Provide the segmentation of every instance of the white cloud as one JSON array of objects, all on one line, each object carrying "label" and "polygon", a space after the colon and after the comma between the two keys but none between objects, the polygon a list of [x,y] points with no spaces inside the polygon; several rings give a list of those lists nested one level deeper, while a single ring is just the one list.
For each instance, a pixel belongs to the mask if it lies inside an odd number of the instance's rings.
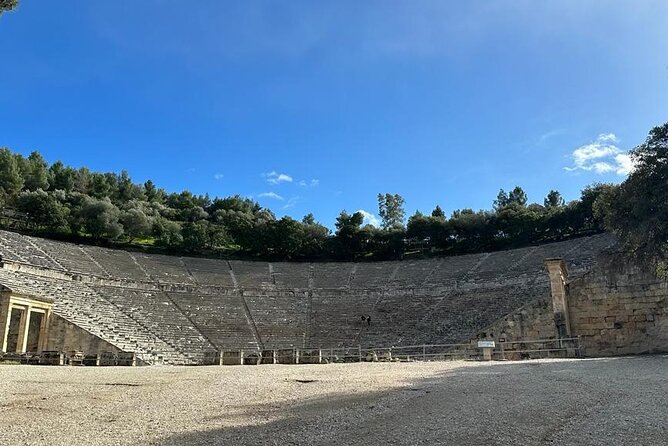
[{"label": "white cloud", "polygon": [[369,224],[376,227],[380,227],[380,218],[374,214],[369,212],[362,209],[356,211],[362,213],[364,217],[363,223],[364,225]]},{"label": "white cloud", "polygon": [[317,179],[312,179],[309,181],[302,180],[297,184],[302,187],[317,187],[319,184],[319,180]]},{"label": "white cloud", "polygon": [[282,173],[278,173],[275,171],[271,172],[262,174],[262,177],[266,178],[266,179],[269,184],[276,185],[285,182],[291,183],[293,179],[290,175]]},{"label": "white cloud", "polygon": [[224,178],[224,174],[220,173],[216,173],[215,175],[214,173],[214,179],[216,180],[220,180]]},{"label": "white cloud", "polygon": [[628,175],[630,173],[634,170],[635,166],[634,162],[630,155],[626,153],[622,153],[615,156],[615,160],[617,163],[618,168],[618,172],[624,172],[624,175]]},{"label": "white cloud", "polygon": [[283,200],[285,199],[281,196],[273,192],[266,192],[258,194],[258,197],[269,198],[275,199],[278,200]]},{"label": "white cloud", "polygon": [[600,134],[598,138],[597,137],[597,141],[604,142],[618,143],[619,141],[615,134],[611,133],[607,133],[603,134]]},{"label": "white cloud", "polygon": [[287,209],[294,208],[295,206],[298,202],[300,198],[301,197],[296,196],[295,197],[291,197],[282,208],[283,209]]},{"label": "white cloud", "polygon": [[573,160],[573,166],[563,168],[568,171],[579,171],[577,170],[592,171],[601,174],[613,172],[618,175],[623,176],[627,176],[634,168],[632,160],[629,155],[622,150],[616,145],[620,140],[612,133],[605,133],[598,136],[594,142],[579,147],[574,150],[570,156]]}]

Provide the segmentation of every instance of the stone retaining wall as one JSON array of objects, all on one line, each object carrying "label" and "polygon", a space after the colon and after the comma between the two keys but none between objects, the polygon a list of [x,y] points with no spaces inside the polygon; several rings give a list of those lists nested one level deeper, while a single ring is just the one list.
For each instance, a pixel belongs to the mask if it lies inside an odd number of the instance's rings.
[{"label": "stone retaining wall", "polygon": [[633,264],[618,255],[604,258],[591,273],[569,283],[568,288],[571,324],[573,334],[582,336],[586,356],[602,356],[664,352],[668,352],[668,282]]},{"label": "stone retaining wall", "polygon": [[[566,284],[571,332],[571,336],[581,338],[584,355],[593,357],[668,352],[668,281],[657,277],[647,268],[643,268],[627,259],[622,253],[610,253],[600,257],[592,271]],[[478,334],[478,338],[491,337],[498,340],[544,339],[557,337],[554,312],[550,297],[531,303],[513,312]]]},{"label": "stone retaining wall", "polygon": [[81,351],[87,354],[100,354],[104,352],[120,352],[120,349],[92,334],[78,326],[57,315],[53,315],[49,332],[47,350],[70,351]]}]

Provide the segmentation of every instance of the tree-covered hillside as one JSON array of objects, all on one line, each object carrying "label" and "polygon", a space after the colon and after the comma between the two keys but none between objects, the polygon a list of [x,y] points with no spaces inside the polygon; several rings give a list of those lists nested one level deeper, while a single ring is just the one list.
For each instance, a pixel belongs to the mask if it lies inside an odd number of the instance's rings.
[{"label": "tree-covered hillside", "polygon": [[195,195],[188,191],[169,193],[149,180],[142,184],[136,184],[124,170],[121,174],[92,172],[86,168],[74,168],[58,162],[49,165],[37,151],[26,157],[4,148],[0,150],[0,201],[3,227],[33,234],[80,242],[141,247],[208,255],[229,255],[298,260],[331,259],[349,260],[402,258],[406,255],[452,254],[509,248],[601,232],[602,226],[592,210],[597,197],[613,186],[597,185],[585,188],[580,199],[566,204],[557,191],[550,191],[542,204],[528,203],[526,194],[519,186],[507,193],[501,189],[491,210],[475,211],[469,209],[455,210],[448,219],[438,205],[429,216],[416,212],[405,226],[403,199],[400,195],[378,194],[379,212],[383,221],[382,228],[363,226],[363,214],[341,211],[333,234],[309,213],[300,222],[288,217],[276,218],[274,214],[254,201],[237,195],[223,198]]},{"label": "tree-covered hillside", "polygon": [[6,148],[0,150],[0,226],[23,232],[66,240],[193,254],[293,260],[333,260],[395,259],[407,256],[446,255],[504,249],[543,243],[610,230],[618,235],[631,253],[666,266],[666,208],[668,201],[668,124],[652,129],[646,142],[631,151],[636,167],[627,180],[619,186],[596,184],[583,189],[580,199],[565,203],[558,191],[551,190],[540,203],[529,203],[527,195],[521,187],[499,192],[490,210],[459,209],[448,218],[439,205],[429,214],[415,213],[405,222],[404,198],[397,194],[378,194],[378,212],[382,220],[381,228],[363,224],[364,216],[358,212],[351,214],[343,210],[337,219],[333,233],[308,214],[300,222],[287,216],[279,218],[255,201],[238,195],[224,198],[195,195],[188,191],[170,193],[149,181],[137,185],[124,170],[121,174],[92,172],[86,168],[74,168],[58,162],[49,165],[37,151],[25,157]]}]

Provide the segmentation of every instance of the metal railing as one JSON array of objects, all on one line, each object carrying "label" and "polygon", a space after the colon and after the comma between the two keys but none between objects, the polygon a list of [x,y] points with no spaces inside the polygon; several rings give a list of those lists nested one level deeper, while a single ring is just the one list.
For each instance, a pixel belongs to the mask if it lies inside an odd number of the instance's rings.
[{"label": "metal railing", "polygon": [[[360,345],[347,347],[325,348],[320,347],[302,348],[291,347],[260,350],[238,349],[221,350],[219,363],[223,365],[244,364],[306,364],[399,361],[436,361],[459,360],[484,360],[483,350],[475,341],[468,343],[446,344],[427,344],[381,347],[364,347]],[[556,339],[542,339],[495,342],[491,352],[491,360],[515,360],[559,357],[564,358],[574,358],[583,356],[580,337]]]},{"label": "metal railing", "polygon": [[[493,347],[488,347],[487,357],[483,348],[479,347],[477,341],[467,343],[445,344],[427,344],[373,347],[359,345],[346,347],[314,347],[304,348],[290,347],[259,350],[255,349],[224,349],[217,353],[211,351],[202,362],[186,362],[190,364],[211,365],[312,364],[370,362],[473,360],[516,360],[546,358],[575,358],[585,356],[580,337],[556,339],[541,339],[510,341],[495,341]],[[86,355],[82,352],[43,352],[40,357],[40,353],[8,354],[0,354],[0,362],[16,362],[26,364],[67,364],[80,363],[84,365],[152,365],[166,363],[161,355],[146,355],[129,352],[109,352],[93,355]],[[60,354],[58,362],[54,360],[56,353]]]}]

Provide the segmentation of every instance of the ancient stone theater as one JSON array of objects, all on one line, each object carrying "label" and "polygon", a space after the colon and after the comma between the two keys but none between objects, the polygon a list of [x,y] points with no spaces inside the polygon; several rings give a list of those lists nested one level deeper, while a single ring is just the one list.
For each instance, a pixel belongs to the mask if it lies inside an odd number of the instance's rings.
[{"label": "ancient stone theater", "polygon": [[87,358],[95,364],[132,355],[132,364],[216,364],[324,362],[354,358],[361,360],[445,358],[456,353],[479,356],[484,349],[488,358],[519,359],[536,355],[599,356],[668,351],[667,282],[633,265],[617,252],[612,236],[604,234],[512,250],[431,259],[359,263],[306,263],[246,261],[160,255],[63,243],[0,230],[0,286],[0,345],[4,356],[56,355],[60,362]]}]

